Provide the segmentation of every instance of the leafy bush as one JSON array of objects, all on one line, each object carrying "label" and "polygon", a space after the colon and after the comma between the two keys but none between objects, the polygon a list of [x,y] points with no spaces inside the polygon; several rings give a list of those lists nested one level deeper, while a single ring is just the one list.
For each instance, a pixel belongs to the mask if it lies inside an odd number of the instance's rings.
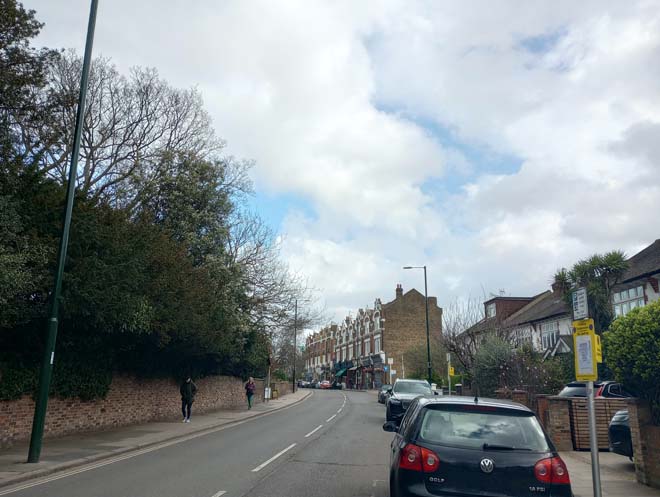
[{"label": "leafy bush", "polygon": [[474,382],[481,396],[494,396],[497,389],[503,388],[514,389],[518,388],[526,390],[531,394],[550,393],[557,393],[565,383],[571,379],[569,371],[566,365],[567,359],[556,357],[543,360],[541,355],[535,352],[529,347],[514,350],[509,342],[501,338],[493,336],[488,338],[478,350],[475,356],[474,375]]},{"label": "leafy bush", "polygon": [[617,381],[621,382],[626,388],[636,393],[639,397],[648,401],[651,406],[655,423],[660,425],[660,300],[644,307],[635,309],[626,315],[618,318],[613,322],[609,330],[604,334],[607,366],[612,370]]}]

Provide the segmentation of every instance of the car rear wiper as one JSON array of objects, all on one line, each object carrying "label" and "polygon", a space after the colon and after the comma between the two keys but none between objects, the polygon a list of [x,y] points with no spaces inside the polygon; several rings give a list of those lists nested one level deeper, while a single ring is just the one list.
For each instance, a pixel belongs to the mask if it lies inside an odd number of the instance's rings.
[{"label": "car rear wiper", "polygon": [[532,449],[511,446],[492,444],[484,443],[482,447],[483,450],[522,450],[529,451]]}]

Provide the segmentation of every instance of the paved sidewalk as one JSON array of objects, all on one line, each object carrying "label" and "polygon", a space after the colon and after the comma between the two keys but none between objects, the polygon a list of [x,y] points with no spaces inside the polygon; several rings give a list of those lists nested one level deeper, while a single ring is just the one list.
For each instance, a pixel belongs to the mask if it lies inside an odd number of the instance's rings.
[{"label": "paved sidewalk", "polygon": [[[634,464],[625,457],[612,453],[600,452],[599,456],[601,472],[602,497],[660,497],[660,491],[636,482]],[[593,490],[591,468],[591,452],[576,452],[562,452],[561,456],[567,465],[575,497],[593,497]]]},{"label": "paved sidewalk", "polygon": [[112,458],[130,452],[192,436],[201,434],[285,408],[301,402],[313,393],[311,390],[298,390],[297,392],[269,402],[257,404],[249,411],[245,408],[218,411],[197,415],[193,412],[190,424],[177,421],[154,422],[130,426],[104,431],[44,440],[40,463],[27,464],[28,443],[19,444],[9,449],[0,449],[0,488],[94,462]]}]

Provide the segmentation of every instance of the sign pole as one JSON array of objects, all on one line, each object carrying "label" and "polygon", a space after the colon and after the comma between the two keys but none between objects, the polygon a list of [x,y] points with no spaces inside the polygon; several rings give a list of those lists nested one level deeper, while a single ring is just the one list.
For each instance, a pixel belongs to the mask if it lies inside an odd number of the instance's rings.
[{"label": "sign pole", "polygon": [[597,363],[602,362],[602,349],[599,336],[595,332],[595,324],[593,319],[589,318],[588,297],[586,289],[582,287],[575,290],[572,295],[573,311],[573,333],[576,377],[577,381],[587,381],[587,395],[589,430],[593,492],[594,497],[602,497],[599,460],[594,391],[594,382],[598,377]]},{"label": "sign pole", "polygon": [[451,395],[451,373],[450,375],[451,369],[451,355],[448,351],[446,358],[447,356],[447,369],[448,389],[448,395]]},{"label": "sign pole", "polygon": [[594,391],[594,382],[590,380],[587,384],[588,402],[589,431],[590,435],[591,467],[592,471],[593,489],[594,497],[602,497],[599,461],[598,444],[596,422]]}]

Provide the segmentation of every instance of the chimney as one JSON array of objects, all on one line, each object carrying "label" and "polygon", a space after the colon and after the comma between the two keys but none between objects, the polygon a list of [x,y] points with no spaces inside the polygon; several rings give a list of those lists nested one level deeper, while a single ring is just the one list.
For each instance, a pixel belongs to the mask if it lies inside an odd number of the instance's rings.
[{"label": "chimney", "polygon": [[403,289],[401,284],[399,283],[396,288],[396,299],[398,299],[402,297],[403,295]]},{"label": "chimney", "polygon": [[552,290],[553,293],[561,295],[562,293],[563,295],[561,284],[558,282],[553,282],[551,286]]}]

